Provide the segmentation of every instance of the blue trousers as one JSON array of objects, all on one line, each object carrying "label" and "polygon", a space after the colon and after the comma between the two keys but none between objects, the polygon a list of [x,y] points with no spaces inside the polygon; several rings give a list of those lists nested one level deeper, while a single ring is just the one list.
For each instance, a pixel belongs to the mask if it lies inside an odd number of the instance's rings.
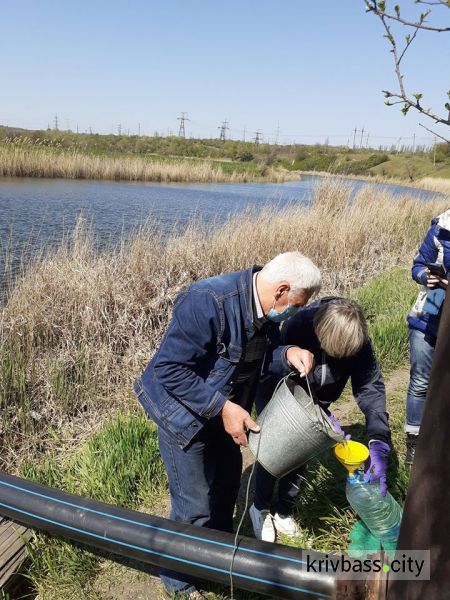
[{"label": "blue trousers", "polygon": [[277,479],[263,468],[259,463],[256,468],[254,505],[259,510],[269,510],[273,505],[273,510],[283,516],[287,516],[291,514],[296,499],[299,494],[301,485],[301,481],[306,469],[306,464],[279,479],[278,488],[278,494],[272,506],[272,501]]},{"label": "blue trousers", "polygon": [[[160,453],[168,475],[171,504],[170,518],[176,521],[232,532],[233,528],[233,513],[239,489],[242,467],[242,457],[240,448],[225,431],[220,417],[215,417],[207,423],[186,448],[181,449],[174,438],[160,428],[158,432]],[[163,569],[159,573],[163,584],[169,593],[180,591],[189,593],[195,590],[195,581],[186,575]]]},{"label": "blue trousers", "polygon": [[410,363],[410,379],[407,393],[406,406],[406,417],[405,432],[418,435],[422,417],[424,404],[428,388],[436,339],[416,329],[410,328],[409,333]]}]

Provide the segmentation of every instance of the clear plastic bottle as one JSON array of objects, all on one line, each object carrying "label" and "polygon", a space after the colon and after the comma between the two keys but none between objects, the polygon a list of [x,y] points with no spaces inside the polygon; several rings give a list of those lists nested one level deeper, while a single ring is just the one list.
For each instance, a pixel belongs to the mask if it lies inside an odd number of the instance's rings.
[{"label": "clear plastic bottle", "polygon": [[364,474],[359,471],[354,472],[347,477],[346,494],[349,503],[364,522],[374,537],[375,537],[384,545],[392,547],[392,544],[396,544],[399,533],[402,515],[402,509],[389,492],[385,496],[381,496],[379,482],[368,482],[364,481]]}]

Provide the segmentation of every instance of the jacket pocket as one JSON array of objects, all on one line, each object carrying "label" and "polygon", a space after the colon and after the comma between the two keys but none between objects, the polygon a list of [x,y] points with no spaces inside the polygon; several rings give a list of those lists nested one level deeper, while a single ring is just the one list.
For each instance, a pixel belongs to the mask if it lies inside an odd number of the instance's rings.
[{"label": "jacket pocket", "polygon": [[212,377],[222,377],[231,373],[237,366],[241,360],[242,356],[242,348],[231,344],[227,347],[224,346],[218,357],[208,377],[208,381]]}]

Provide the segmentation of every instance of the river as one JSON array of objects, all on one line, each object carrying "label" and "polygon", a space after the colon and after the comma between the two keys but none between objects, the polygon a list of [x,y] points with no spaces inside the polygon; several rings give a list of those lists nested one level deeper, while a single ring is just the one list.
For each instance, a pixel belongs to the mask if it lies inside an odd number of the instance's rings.
[{"label": "river", "polygon": [[[265,207],[281,208],[290,205],[309,202],[319,177],[306,177],[300,181],[280,184],[262,183],[240,184],[164,184],[18,178],[0,178],[0,297],[4,288],[5,255],[12,257],[13,272],[17,273],[20,262],[27,262],[40,249],[55,246],[60,242],[64,234],[71,231],[80,215],[84,216],[92,226],[96,241],[101,245],[116,239],[122,234],[126,235],[149,218],[156,219],[164,231],[183,228],[194,216],[208,223],[221,223],[231,215],[247,209],[258,211]],[[436,197],[435,193],[398,185],[376,184],[376,187],[389,190],[393,195],[408,194],[427,200]],[[358,180],[348,180],[355,191],[368,182]]]}]

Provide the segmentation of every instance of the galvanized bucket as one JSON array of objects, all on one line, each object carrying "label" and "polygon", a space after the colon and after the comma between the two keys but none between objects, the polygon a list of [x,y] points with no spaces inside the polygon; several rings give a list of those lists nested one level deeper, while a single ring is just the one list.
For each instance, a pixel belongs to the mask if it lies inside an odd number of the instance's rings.
[{"label": "galvanized bucket", "polygon": [[345,439],[341,434],[336,433],[323,409],[312,400],[303,389],[287,375],[278,385],[270,401],[258,417],[257,422],[261,429],[259,433],[249,432],[249,447],[257,461],[270,473],[278,478],[301,466],[311,459]]}]

